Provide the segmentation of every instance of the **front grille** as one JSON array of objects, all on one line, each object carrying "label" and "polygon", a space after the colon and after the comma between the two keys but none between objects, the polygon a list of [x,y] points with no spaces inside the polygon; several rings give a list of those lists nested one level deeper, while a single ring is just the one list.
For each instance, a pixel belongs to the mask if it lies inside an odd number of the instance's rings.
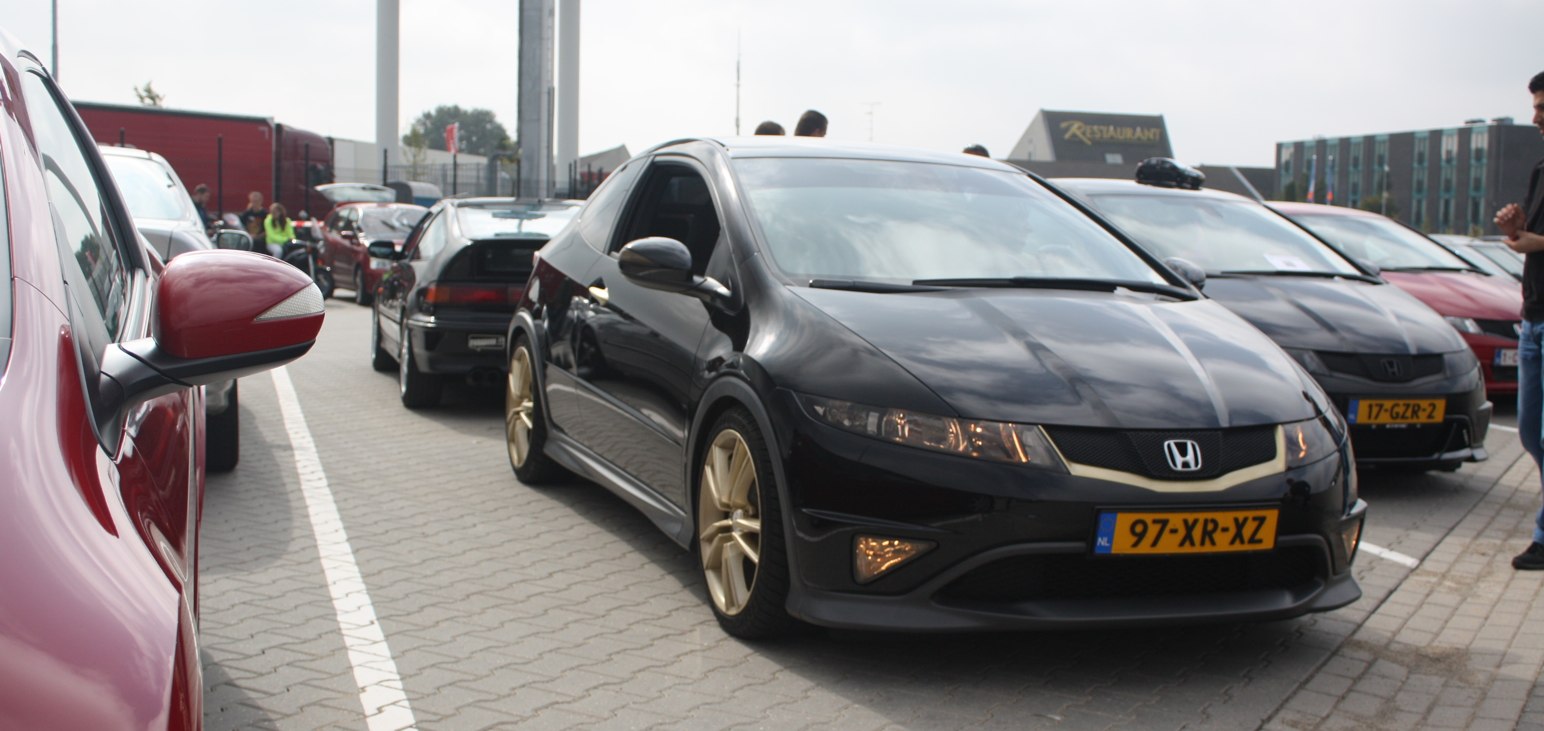
[{"label": "front grille", "polygon": [[1317,352],[1321,361],[1332,372],[1380,382],[1406,382],[1425,377],[1442,374],[1444,368],[1443,355],[1358,354]]},{"label": "front grille", "polygon": [[1411,457],[1421,457],[1460,449],[1469,446],[1464,438],[1465,430],[1458,428],[1456,424],[1450,422],[1438,424],[1410,425],[1398,428],[1353,425],[1350,431],[1356,458],[1369,459]]},{"label": "front grille", "polygon": [[1076,555],[1026,555],[999,560],[974,569],[952,582],[939,593],[942,598],[971,601],[1008,602],[1065,599],[1135,598],[1174,595],[1217,594],[1272,589],[1298,589],[1320,578],[1328,562],[1321,548],[1289,547],[1264,552],[1182,556],[1119,557]]},{"label": "front grille", "polygon": [[1484,320],[1475,320],[1482,332],[1495,336],[1513,340],[1519,339],[1520,320]]},{"label": "front grille", "polygon": [[[1075,463],[1147,476],[1157,479],[1191,480],[1205,479],[1276,459],[1276,426],[1251,427],[1222,430],[1190,431],[1129,431],[1048,426],[1046,432],[1063,456]],[[1169,465],[1164,443],[1174,440],[1193,441],[1199,447],[1201,469],[1178,472]]]}]

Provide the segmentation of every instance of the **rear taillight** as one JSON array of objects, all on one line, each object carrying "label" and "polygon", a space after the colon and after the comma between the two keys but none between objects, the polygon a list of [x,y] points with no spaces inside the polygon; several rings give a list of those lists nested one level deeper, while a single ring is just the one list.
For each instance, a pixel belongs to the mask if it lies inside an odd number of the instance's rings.
[{"label": "rear taillight", "polygon": [[523,285],[498,285],[438,283],[429,284],[421,290],[420,298],[423,305],[430,308],[440,306],[515,306],[519,304],[524,290]]}]

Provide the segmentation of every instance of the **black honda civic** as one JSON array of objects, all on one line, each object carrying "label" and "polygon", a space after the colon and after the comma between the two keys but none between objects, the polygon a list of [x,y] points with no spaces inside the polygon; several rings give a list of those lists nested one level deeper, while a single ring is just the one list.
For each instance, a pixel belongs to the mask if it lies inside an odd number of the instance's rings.
[{"label": "black honda civic", "polygon": [[909,630],[1056,628],[1283,618],[1341,607],[1361,596],[1350,570],[1364,517],[1344,421],[1313,379],[1264,335],[1034,177],[984,158],[815,140],[687,139],[653,148],[614,171],[567,228],[541,249],[508,336],[507,448],[516,476],[534,485],[576,473],[617,493],[700,559],[713,611],[727,633],[748,638],[777,635],[802,622],[831,627]]}]

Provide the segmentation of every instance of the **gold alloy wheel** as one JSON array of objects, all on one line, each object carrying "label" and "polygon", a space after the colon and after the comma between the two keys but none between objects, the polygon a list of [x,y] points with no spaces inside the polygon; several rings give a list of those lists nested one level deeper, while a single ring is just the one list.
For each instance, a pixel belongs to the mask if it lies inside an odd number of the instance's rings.
[{"label": "gold alloy wheel", "polygon": [[506,439],[511,463],[517,468],[523,467],[530,454],[534,415],[533,376],[529,350],[523,346],[516,350],[511,362],[506,389]]},{"label": "gold alloy wheel", "polygon": [[745,439],[734,429],[725,429],[716,436],[704,460],[698,506],[700,551],[707,585],[716,607],[725,615],[737,615],[745,608],[753,590],[760,560],[761,540],[760,495],[754,460]]}]

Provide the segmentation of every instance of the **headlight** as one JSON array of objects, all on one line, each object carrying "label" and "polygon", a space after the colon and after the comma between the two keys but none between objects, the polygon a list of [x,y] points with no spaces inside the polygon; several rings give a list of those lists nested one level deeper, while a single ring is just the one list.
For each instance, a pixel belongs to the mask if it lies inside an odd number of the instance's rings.
[{"label": "headlight", "polygon": [[1327,416],[1284,425],[1286,441],[1286,461],[1288,469],[1314,463],[1331,455],[1338,451],[1340,444],[1327,423]]},{"label": "headlight", "polygon": [[1448,316],[1443,318],[1458,331],[1465,334],[1482,334],[1482,330],[1474,319],[1470,318]]},{"label": "headlight", "polygon": [[905,410],[877,407],[804,395],[803,400],[815,417],[827,424],[850,432],[903,445],[980,459],[1019,464],[1065,472],[1063,464],[1040,427],[1036,425],[970,420],[926,414]]},{"label": "headlight", "polygon": [[1311,350],[1290,348],[1283,350],[1308,372],[1312,374],[1325,374],[1330,371],[1315,352]]},{"label": "headlight", "polygon": [[1446,375],[1460,375],[1470,373],[1479,367],[1479,363],[1472,350],[1466,347],[1463,350],[1444,354],[1444,367]]}]

